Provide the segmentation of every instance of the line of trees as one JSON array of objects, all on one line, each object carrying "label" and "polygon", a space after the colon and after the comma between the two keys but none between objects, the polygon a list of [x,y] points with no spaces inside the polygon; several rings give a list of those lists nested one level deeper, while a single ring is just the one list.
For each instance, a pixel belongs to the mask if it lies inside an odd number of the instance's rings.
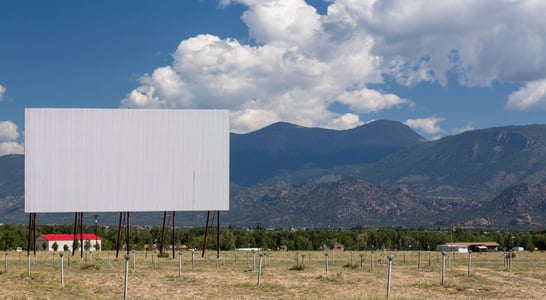
[{"label": "line of trees", "polygon": [[[507,231],[497,231],[489,232],[470,230],[459,228],[452,231],[446,230],[374,229],[364,229],[360,228],[348,230],[340,229],[332,230],[310,229],[289,230],[283,229],[267,230],[259,228],[240,228],[231,226],[220,229],[220,249],[225,250],[231,250],[237,248],[261,248],[274,250],[284,245],[290,250],[322,250],[332,248],[336,243],[343,244],[346,250],[358,251],[383,249],[402,250],[435,250],[437,245],[449,242],[465,242],[488,241],[498,242],[502,248],[523,247],[527,250],[535,249],[546,250],[546,230],[524,231],[511,232]],[[24,225],[5,224],[0,226],[0,251],[11,250],[19,247],[27,249],[28,227]],[[161,226],[151,226],[149,227],[131,227],[130,242],[132,248],[143,250],[146,245],[158,245],[161,238]],[[203,247],[205,227],[195,227],[193,228],[177,228],[175,232],[175,244],[199,249]],[[111,250],[116,248],[118,229],[115,227],[86,225],[84,229],[85,233],[95,233],[102,238],[102,250]],[[44,233],[72,233],[73,225],[37,225],[37,237]],[[216,232],[213,228],[209,233],[207,248],[216,249]],[[165,237],[165,245],[172,244],[170,230]]]}]

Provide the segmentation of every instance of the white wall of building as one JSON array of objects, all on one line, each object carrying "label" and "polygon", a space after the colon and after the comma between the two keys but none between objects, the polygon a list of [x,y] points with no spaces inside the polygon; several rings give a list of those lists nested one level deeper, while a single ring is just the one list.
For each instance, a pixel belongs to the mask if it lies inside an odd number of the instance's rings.
[{"label": "white wall of building", "polygon": [[468,246],[447,245],[438,245],[437,247],[437,251],[455,252],[464,253],[468,253]]},{"label": "white wall of building", "polygon": [[[36,241],[36,245],[38,250],[54,251],[53,246],[54,243],[56,242],[58,246],[57,251],[63,251],[64,249],[64,245],[68,245],[68,251],[72,251],[73,242],[74,241],[70,240],[48,241],[42,238],[37,238]],[[101,240],[89,240],[91,244],[91,249],[90,247],[89,251],[101,251],[102,247],[102,245]],[[83,245],[79,239],[78,239],[80,248],[79,246],[77,250],[81,250],[82,245],[84,248],[86,240],[83,241]],[[42,246],[45,241],[47,247],[43,250]],[[98,247],[96,247],[97,242],[98,243]]]}]

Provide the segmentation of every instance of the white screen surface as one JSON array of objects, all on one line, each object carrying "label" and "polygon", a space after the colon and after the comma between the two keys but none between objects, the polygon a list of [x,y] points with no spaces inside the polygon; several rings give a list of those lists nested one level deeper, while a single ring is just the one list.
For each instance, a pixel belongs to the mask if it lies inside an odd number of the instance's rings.
[{"label": "white screen surface", "polygon": [[25,212],[108,212],[131,211],[186,211],[229,210],[229,112],[225,110],[110,109],[50,109],[33,108],[25,110]]}]

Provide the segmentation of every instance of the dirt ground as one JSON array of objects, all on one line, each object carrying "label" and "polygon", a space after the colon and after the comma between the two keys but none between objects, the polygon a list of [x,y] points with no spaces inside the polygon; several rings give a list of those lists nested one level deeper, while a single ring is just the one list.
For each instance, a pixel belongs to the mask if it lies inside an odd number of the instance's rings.
[{"label": "dirt ground", "polygon": [[[517,253],[510,268],[502,253],[472,253],[470,275],[468,273],[468,254],[453,253],[445,257],[444,282],[442,287],[442,255],[437,252],[374,252],[372,262],[372,252],[328,252],[328,271],[326,271],[326,252],[264,252],[262,258],[262,266],[260,274],[260,253],[237,251],[222,252],[218,261],[214,252],[208,252],[206,259],[201,258],[200,252],[195,252],[192,267],[192,251],[183,251],[182,262],[178,253],[175,258],[154,258],[151,252],[138,251],[131,255],[127,264],[128,272],[127,299],[387,299],[388,254],[394,255],[391,272],[390,299],[546,299],[546,254],[538,252]],[[40,252],[30,258],[30,277],[26,252],[10,252],[0,257],[4,259],[0,267],[0,299],[123,299],[125,292],[125,260],[122,252],[116,260],[114,252],[95,253],[72,257],[66,252],[63,259],[64,287],[62,287],[60,258],[58,253]]]}]

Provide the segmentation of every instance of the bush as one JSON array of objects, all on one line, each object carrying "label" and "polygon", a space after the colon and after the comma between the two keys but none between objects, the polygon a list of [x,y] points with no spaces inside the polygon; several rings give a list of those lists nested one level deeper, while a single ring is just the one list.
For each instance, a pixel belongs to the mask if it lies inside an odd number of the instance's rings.
[{"label": "bush", "polygon": [[100,270],[100,266],[98,266],[100,265],[90,264],[87,263],[83,265],[79,268],[82,270],[87,270],[91,269]]},{"label": "bush", "polygon": [[301,271],[304,270],[305,266],[304,268],[304,265],[298,265],[291,267],[289,270]]},{"label": "bush", "polygon": [[343,264],[343,268],[348,268],[355,269],[359,267],[359,265],[357,264],[352,264],[348,263],[344,265]]}]

